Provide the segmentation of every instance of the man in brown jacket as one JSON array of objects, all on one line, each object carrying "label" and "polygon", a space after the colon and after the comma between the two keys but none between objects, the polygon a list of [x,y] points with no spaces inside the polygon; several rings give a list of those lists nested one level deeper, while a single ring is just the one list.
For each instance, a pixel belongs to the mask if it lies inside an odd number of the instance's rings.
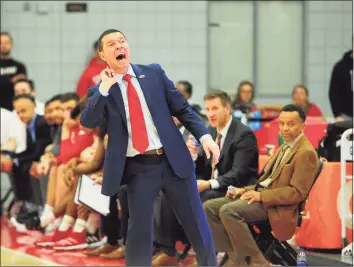
[{"label": "man in brown jacket", "polygon": [[280,130],[285,142],[269,160],[256,185],[249,186],[242,188],[235,188],[234,192],[227,191],[226,197],[210,200],[204,203],[204,207],[212,232],[217,252],[227,252],[229,256],[229,266],[246,266],[245,256],[251,257],[251,266],[267,266],[271,265],[264,257],[257,245],[246,223],[269,220],[275,237],[280,240],[290,239],[294,233],[296,228],[298,215],[298,206],[306,197],[313,183],[319,163],[315,150],[303,133],[306,116],[303,110],[295,105],[287,105],[282,108],[279,117]]}]

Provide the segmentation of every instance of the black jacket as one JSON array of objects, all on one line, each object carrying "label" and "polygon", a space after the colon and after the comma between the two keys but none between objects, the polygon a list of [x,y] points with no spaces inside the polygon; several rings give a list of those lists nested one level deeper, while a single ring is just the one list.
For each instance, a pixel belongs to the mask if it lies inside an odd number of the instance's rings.
[{"label": "black jacket", "polygon": [[49,126],[43,116],[39,115],[38,114],[35,123],[35,131],[36,139],[34,143],[31,137],[31,136],[27,131],[27,148],[24,152],[20,153],[15,156],[18,160],[20,165],[21,164],[25,162],[29,162],[38,161],[43,154],[47,145],[49,145],[52,141],[50,137],[50,130]]},{"label": "black jacket", "polygon": [[332,111],[335,117],[339,116],[343,114],[353,117],[353,100],[354,94],[352,88],[353,74],[352,76],[353,66],[353,52],[352,50],[345,53],[342,59],[336,63],[333,69],[330,84],[329,95]]},{"label": "black jacket", "polygon": [[[233,119],[229,128],[223,145],[221,151],[219,162],[217,165],[218,175],[216,179],[219,183],[221,187],[217,190],[226,191],[228,186],[232,185],[236,187],[242,187],[256,183],[258,178],[258,161],[259,157],[256,137],[250,128],[246,126],[236,119]],[[212,168],[211,165],[211,160],[206,158],[204,151],[201,149],[198,157],[196,161],[196,174],[198,179],[210,180]],[[214,141],[216,137],[216,129],[210,129]]]}]

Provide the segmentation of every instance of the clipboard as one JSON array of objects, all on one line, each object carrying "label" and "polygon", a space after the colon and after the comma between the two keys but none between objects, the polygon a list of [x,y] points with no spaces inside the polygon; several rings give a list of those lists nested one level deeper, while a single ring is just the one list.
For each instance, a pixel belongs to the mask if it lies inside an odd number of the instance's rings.
[{"label": "clipboard", "polygon": [[95,184],[89,176],[85,175],[80,175],[79,180],[74,200],[76,204],[80,204],[85,206],[105,216],[110,213],[110,197],[105,195],[101,194],[101,190],[102,186],[99,184]]}]

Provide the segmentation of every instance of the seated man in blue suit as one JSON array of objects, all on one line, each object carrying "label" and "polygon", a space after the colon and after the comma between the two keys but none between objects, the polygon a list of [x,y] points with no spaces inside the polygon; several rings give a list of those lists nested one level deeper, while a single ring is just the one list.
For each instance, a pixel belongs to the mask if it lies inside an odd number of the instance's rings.
[{"label": "seated man in blue suit", "polygon": [[130,216],[126,244],[126,265],[144,266],[151,265],[152,257],[153,229],[153,209],[154,201],[161,190],[165,193],[195,250],[197,256],[198,264],[202,266],[216,266],[215,251],[211,234],[202,206],[199,196],[194,171],[194,164],[181,134],[175,125],[172,116],[176,117],[201,143],[209,159],[212,153],[214,163],[217,164],[220,153],[219,148],[200,119],[166,75],[163,69],[155,63],[149,66],[130,64],[130,52],[128,43],[123,33],[117,30],[105,30],[98,39],[99,55],[110,67],[101,72],[102,83],[89,89],[88,96],[88,104],[81,117],[81,124],[88,128],[95,128],[106,120],[109,139],[105,156],[102,193],[111,196],[117,193],[122,182],[127,184]]}]

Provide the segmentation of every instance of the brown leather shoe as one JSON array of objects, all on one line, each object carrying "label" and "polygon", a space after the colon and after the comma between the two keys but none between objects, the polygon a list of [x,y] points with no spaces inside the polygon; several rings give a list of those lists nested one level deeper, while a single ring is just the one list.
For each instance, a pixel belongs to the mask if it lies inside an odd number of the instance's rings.
[{"label": "brown leather shoe", "polygon": [[109,253],[104,253],[100,254],[100,257],[107,259],[120,259],[125,258],[125,247],[123,246],[119,246],[118,248],[113,251],[112,251]]},{"label": "brown leather shoe", "polygon": [[83,252],[84,255],[89,256],[98,256],[103,253],[109,253],[117,249],[118,248],[118,244],[117,246],[113,246],[107,243],[104,244],[97,248],[86,251]]},{"label": "brown leather shoe", "polygon": [[274,266],[273,264],[267,261],[262,261],[264,262],[251,262],[250,266]]},{"label": "brown leather shoe", "polygon": [[[223,267],[224,266],[226,267],[241,266],[248,266],[247,262],[246,261],[242,262],[236,262],[229,259],[224,263]],[[190,265],[187,266],[194,267],[198,266],[197,260],[196,260]]]},{"label": "brown leather shoe", "polygon": [[187,266],[190,267],[197,267],[198,265],[197,260],[194,260],[194,262]]},{"label": "brown leather shoe", "polygon": [[248,266],[248,265],[246,261],[240,262],[242,261],[238,262],[240,261],[233,261],[229,259],[228,259],[223,266],[227,267],[240,266]]},{"label": "brown leather shoe", "polygon": [[177,257],[175,256],[170,256],[164,253],[159,253],[152,261],[152,266],[176,266],[178,261]]}]

